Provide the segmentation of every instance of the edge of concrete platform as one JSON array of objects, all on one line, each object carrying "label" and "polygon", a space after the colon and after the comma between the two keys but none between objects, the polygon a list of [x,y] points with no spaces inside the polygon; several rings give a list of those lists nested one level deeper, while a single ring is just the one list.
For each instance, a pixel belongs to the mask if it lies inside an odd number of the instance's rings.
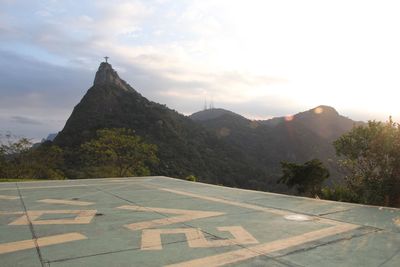
[{"label": "edge of concrete platform", "polygon": [[[65,182],[84,181],[99,180],[118,179],[130,179],[134,178],[138,179],[145,178],[155,178],[160,177],[170,178],[172,177],[160,176],[136,176],[138,177],[132,176],[134,177],[111,177],[103,178],[105,177],[99,178],[94,178],[74,179],[62,179],[56,180],[58,179],[53,179],[45,180],[47,179],[39,180],[19,181],[14,181],[0,182],[0,185],[4,184],[29,183],[49,182]],[[174,179],[180,180],[182,179],[175,178],[171,178]]]},{"label": "edge of concrete platform", "polygon": [[233,190],[237,190],[244,191],[260,193],[268,195],[272,195],[290,198],[298,198],[320,202],[337,203],[342,203],[348,205],[360,206],[373,208],[384,209],[399,211],[400,211],[400,208],[389,207],[383,206],[372,205],[356,203],[347,202],[330,200],[312,198],[301,196],[289,195],[283,194],[264,191],[259,191],[250,189],[246,189],[231,187],[219,185],[205,183],[203,182],[193,182],[177,178],[170,177],[164,176],[151,176],[154,177],[160,177],[169,179],[178,180],[189,183],[200,183],[200,184],[209,186],[214,187],[225,188]]},{"label": "edge of concrete platform", "polygon": [[196,183],[208,186],[213,187],[223,188],[231,190],[236,190],[250,192],[259,193],[267,195],[271,195],[283,197],[288,198],[302,199],[320,202],[335,203],[340,203],[346,205],[374,208],[380,209],[400,211],[400,208],[389,207],[373,205],[355,203],[339,201],[320,199],[313,198],[301,196],[289,195],[264,191],[260,191],[249,189],[245,189],[220,185],[206,183],[204,182],[194,182],[172,177],[164,176],[136,176],[138,177],[132,176],[134,177],[119,177],[97,178],[74,179],[56,180],[45,180],[29,181],[7,182],[1,182],[0,185],[3,184],[5,185],[10,184],[24,184],[29,183],[52,182],[64,182],[87,181],[99,180],[120,179],[138,179],[155,178],[159,178],[175,180],[186,183]]}]

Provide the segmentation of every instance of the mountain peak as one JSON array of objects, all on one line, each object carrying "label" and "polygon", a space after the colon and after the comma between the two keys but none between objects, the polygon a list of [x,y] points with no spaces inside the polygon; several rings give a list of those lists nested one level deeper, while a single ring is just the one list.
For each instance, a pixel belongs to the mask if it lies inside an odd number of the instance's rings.
[{"label": "mountain peak", "polygon": [[113,85],[115,85],[124,89],[124,90],[128,90],[128,86],[126,82],[119,78],[118,74],[112,67],[112,65],[106,62],[102,62],[99,67],[97,72],[96,73],[94,81],[94,86]]},{"label": "mountain peak", "polygon": [[240,117],[244,119],[246,119],[240,115],[228,110],[223,109],[219,108],[211,108],[213,109],[208,109],[193,113],[194,114],[190,115],[190,118],[195,121],[205,121],[215,119],[225,115],[228,115],[236,117]]},{"label": "mountain peak", "polygon": [[332,106],[321,105],[319,106],[314,108],[308,111],[311,112],[312,112],[316,114],[327,115],[331,115],[338,116],[340,115],[335,108],[331,107]]}]

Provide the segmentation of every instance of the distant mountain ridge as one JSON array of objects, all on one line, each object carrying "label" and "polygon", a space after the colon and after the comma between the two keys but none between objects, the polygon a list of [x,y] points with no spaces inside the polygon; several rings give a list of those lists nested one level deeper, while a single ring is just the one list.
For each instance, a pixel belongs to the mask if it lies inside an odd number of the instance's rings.
[{"label": "distant mountain ridge", "polygon": [[210,109],[206,109],[202,111],[196,112],[189,116],[192,120],[197,121],[203,121],[213,119],[215,119],[224,115],[228,115],[240,117],[244,118],[244,117],[231,111],[219,108],[212,108]]},{"label": "distant mountain ridge", "polygon": [[355,125],[362,125],[366,123],[359,121],[355,121],[339,114],[332,106],[321,105],[307,111],[301,112],[291,116],[274,117],[274,118],[266,120],[251,120],[231,111],[220,108],[207,109],[194,113],[189,116],[192,120],[199,122],[203,122],[215,119],[219,119],[223,116],[229,116],[244,119],[242,120],[252,121],[252,125],[259,124],[274,127],[282,123],[300,123],[322,137],[332,139],[336,139],[349,130]]},{"label": "distant mountain ridge", "polygon": [[262,124],[268,125],[272,125],[280,123],[300,123],[322,137],[331,140],[335,140],[339,137],[344,133],[352,129],[353,125],[360,125],[365,124],[364,122],[354,121],[346,117],[341,115],[332,107],[324,105],[319,106],[314,108],[307,111],[301,112],[296,114],[292,117],[282,117],[274,118],[270,120],[261,121]]},{"label": "distant mountain ridge", "polygon": [[357,122],[340,115],[334,108],[322,105],[304,112],[299,113],[292,116],[274,118],[269,120],[253,121],[230,111],[219,109],[210,109],[194,113],[190,117],[208,129],[212,131],[221,139],[225,140],[233,146],[237,147],[251,158],[252,162],[276,178],[280,175],[280,161],[291,161],[301,163],[316,158],[321,159],[330,170],[332,176],[332,180],[341,180],[341,175],[336,164],[337,159],[332,142],[345,133],[351,130],[353,126],[361,125],[364,122]]},{"label": "distant mountain ridge", "polygon": [[[127,128],[132,129],[147,142],[158,145],[159,166],[151,166],[152,174],[172,176],[181,178],[193,174],[202,181],[239,187],[275,191],[287,190],[275,184],[280,175],[280,164],[282,160],[298,162],[319,158],[330,168],[334,179],[340,179],[336,164],[336,157],[332,144],[333,140],[349,130],[357,123],[340,115],[332,107],[322,106],[297,114],[290,118],[276,118],[264,121],[253,121],[233,112],[222,109],[211,109],[197,112],[188,117],[157,103],[150,101],[142,96],[119,76],[109,63],[103,62],[96,73],[93,85],[75,107],[64,128],[54,139],[54,143],[62,147],[67,151],[76,151],[79,146],[95,136],[96,130],[106,128]],[[71,169],[77,169],[69,176],[81,179],[86,176],[79,169],[83,162],[76,161],[77,155],[72,152],[66,160]]]}]

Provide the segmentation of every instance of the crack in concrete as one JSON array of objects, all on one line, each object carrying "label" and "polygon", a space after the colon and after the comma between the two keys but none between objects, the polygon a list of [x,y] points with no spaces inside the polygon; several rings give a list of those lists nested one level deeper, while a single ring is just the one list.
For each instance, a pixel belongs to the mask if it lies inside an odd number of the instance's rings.
[{"label": "crack in concrete", "polygon": [[[112,254],[127,252],[132,251],[136,251],[141,250],[139,246],[134,248],[124,249],[112,251],[96,253],[92,254],[84,255],[76,257],[64,258],[53,260],[48,261],[44,261],[44,263],[48,264],[49,267],[51,263],[54,263],[70,261],[80,259],[93,257]],[[267,259],[289,267],[303,267],[303,266],[296,264],[294,264],[285,260],[278,259],[271,257],[268,256],[264,254],[260,254],[259,257],[262,257]],[[171,245],[176,244],[185,243],[188,241],[185,239],[183,240],[171,242],[163,243],[163,245]],[[237,244],[234,246],[237,246],[251,250],[251,249],[248,248]]]},{"label": "crack in concrete", "polygon": [[[136,202],[130,200],[122,197],[116,194],[104,190],[98,189],[100,188],[95,187],[96,189],[105,193],[113,196],[120,199],[132,204],[139,206]],[[161,216],[166,218],[170,218],[170,217],[163,213],[157,211],[150,208],[147,208],[149,211],[157,214]],[[223,240],[224,238],[221,237],[203,230],[200,231],[214,238]],[[192,228],[194,228],[193,226],[187,223],[183,222],[179,224]]]},{"label": "crack in concrete", "polygon": [[281,259],[275,258],[264,254],[258,257],[263,258],[267,258],[265,259],[270,260],[289,267],[305,267],[305,266],[295,263],[292,262],[288,260]]},{"label": "crack in concrete", "polygon": [[36,250],[37,253],[42,267],[45,267],[44,262],[39,245],[38,244],[37,239],[38,239],[34,230],[34,228],[32,222],[28,213],[27,210],[26,206],[22,197],[22,195],[17,183],[15,183],[20,199],[24,212],[28,222],[29,228],[31,232],[32,237]]},{"label": "crack in concrete", "polygon": [[[278,208],[271,206],[266,205],[257,203],[257,205],[261,206],[262,207],[280,210],[289,212],[297,214],[302,214],[317,218],[319,218],[336,222],[341,223],[350,223],[342,220],[332,218],[328,218],[322,217],[325,215],[315,215],[311,213],[300,211],[302,212],[295,211],[288,209],[282,208]],[[375,226],[363,225],[361,225],[357,223],[351,222],[351,224],[358,225],[362,227],[366,227],[373,228],[379,231],[383,231],[386,230]],[[256,205],[254,203],[243,201],[243,203],[254,205]],[[350,210],[352,209],[347,209]],[[337,211],[340,212],[342,211]],[[337,212],[332,212],[335,213]]]},{"label": "crack in concrete", "polygon": [[332,214],[335,214],[348,211],[352,210],[352,208],[348,208],[350,209],[341,210],[331,211],[333,212],[321,213],[316,216],[324,216]]},{"label": "crack in concrete", "polygon": [[378,267],[380,267],[392,260],[396,255],[400,253],[400,249],[398,249],[395,253],[379,265]]},{"label": "crack in concrete", "polygon": [[[96,189],[105,193],[108,194],[132,204],[137,205],[135,202],[125,198],[119,196],[119,195],[97,188]],[[203,230],[204,229],[200,229],[200,231],[207,235],[212,237],[213,238],[221,240],[227,239],[219,236]],[[238,247],[243,249],[247,249],[251,251],[253,251],[252,249],[243,245],[239,244],[233,244],[232,247]],[[162,216],[168,218],[165,214],[155,211],[150,208],[149,207],[149,211],[153,212]],[[190,224],[183,222],[185,223],[180,223],[190,228],[197,228]],[[261,211],[251,211],[249,212],[238,213],[241,214],[256,213]],[[271,258],[271,260],[275,261],[279,263],[283,263],[276,259]],[[176,242],[176,243],[187,242],[187,240],[184,240],[180,242]],[[265,254],[260,254],[260,256],[265,256]],[[170,243],[164,243],[167,245]],[[285,264],[285,265],[289,266],[286,264]]]},{"label": "crack in concrete", "polygon": [[[93,257],[98,256],[111,254],[125,252],[131,251],[135,251],[140,250],[140,247],[136,247],[134,248],[124,249],[112,251],[102,252],[98,253],[90,254],[74,257],[58,259],[54,260],[46,261],[45,262],[50,264],[51,263],[62,262],[79,259]],[[172,244],[176,244],[186,242],[186,238],[185,240],[177,241],[166,243],[165,244],[167,245]]]},{"label": "crack in concrete", "polygon": [[318,242],[314,242],[312,243],[317,243],[316,245],[307,247],[306,248],[302,248],[288,252],[284,254],[279,255],[273,258],[281,258],[290,255],[298,254],[300,253],[307,252],[314,249],[325,246],[337,243],[344,241],[348,241],[357,238],[365,236],[371,234],[384,231],[384,230],[372,227],[366,226],[357,229],[360,230],[366,230],[370,229],[370,231],[359,233],[352,234],[350,237],[344,237],[337,239],[332,240],[324,243],[318,244]]}]

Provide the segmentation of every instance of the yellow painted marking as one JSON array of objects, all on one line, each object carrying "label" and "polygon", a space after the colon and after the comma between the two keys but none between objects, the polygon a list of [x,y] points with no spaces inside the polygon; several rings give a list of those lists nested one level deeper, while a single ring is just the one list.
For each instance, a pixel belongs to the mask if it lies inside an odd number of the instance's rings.
[{"label": "yellow painted marking", "polygon": [[[39,238],[36,240],[39,247],[43,247],[58,244],[87,239],[87,237],[79,233],[69,233],[67,234],[63,234],[44,237]],[[30,240],[26,240],[14,242],[0,244],[0,254],[9,253],[28,249],[35,248],[35,243],[32,239]]]},{"label": "yellow painted marking", "polygon": [[[78,187],[87,187],[90,185],[54,185],[50,186],[39,186],[23,187],[19,187],[20,190],[27,189],[39,189],[56,188],[61,188]],[[15,188],[0,188],[0,191],[13,190],[15,190]]]},{"label": "yellow painted marking", "polygon": [[92,202],[79,201],[75,200],[71,200],[55,199],[43,199],[38,201],[36,202],[38,202],[50,204],[62,204],[69,205],[86,206],[96,204]]},{"label": "yellow painted marking", "polygon": [[222,212],[216,212],[196,210],[169,209],[165,208],[142,207],[133,205],[125,205],[117,208],[124,209],[136,211],[140,211],[155,212],[172,214],[176,214],[179,216],[157,219],[149,221],[140,222],[124,225],[127,228],[134,231],[139,230],[161,226],[162,226],[189,221],[197,219],[218,216],[226,214]]},{"label": "yellow painted marking", "polygon": [[255,210],[262,211],[284,216],[288,215],[293,213],[287,211],[264,207],[259,206],[255,205],[237,202],[229,200],[212,197],[181,191],[170,189],[164,188],[160,188],[160,190],[191,197],[207,200],[220,203],[232,205],[250,209]]},{"label": "yellow painted marking", "polygon": [[[28,215],[32,224],[37,225],[72,224],[89,224],[96,214],[97,210],[40,210],[36,211],[27,211],[27,214],[20,217],[9,224],[10,225],[28,225],[29,223],[26,215]],[[74,218],[66,219],[57,219],[41,220],[37,218],[45,214],[74,214],[78,215]]]},{"label": "yellow painted marking", "polygon": [[[360,226],[348,223],[336,221],[316,216],[310,216],[313,222],[335,225],[321,230],[314,231],[293,237],[266,243],[259,245],[247,248],[203,258],[193,260],[181,263],[170,265],[175,267],[180,266],[220,266],[245,260],[258,256],[288,248],[306,243],[337,234],[343,233],[357,228]],[[206,196],[187,192],[164,188],[159,188],[159,190],[192,197],[210,201],[220,203],[266,212],[282,216],[293,215],[292,212],[271,208],[263,207],[255,205],[237,202],[229,200]]]},{"label": "yellow painted marking", "polygon": [[15,200],[20,198],[17,196],[4,195],[0,195],[0,199],[3,200]]},{"label": "yellow painted marking", "polygon": [[343,233],[357,228],[360,226],[347,224],[348,225],[340,225],[319,230],[314,231],[307,233],[284,239],[270,242],[246,248],[197,259],[170,265],[166,267],[182,267],[186,266],[195,267],[199,267],[208,266],[206,267],[221,266],[231,264],[246,260],[259,256],[296,246],[333,235]]},{"label": "yellow painted marking", "polygon": [[107,182],[127,182],[130,180],[128,179],[114,179],[110,180],[105,181]]},{"label": "yellow painted marking", "polygon": [[[242,227],[240,226],[227,226],[225,227],[217,227],[218,231],[227,231],[231,233],[234,238],[226,241],[230,241],[231,243],[238,244],[255,244],[259,243],[251,234]],[[215,243],[219,244],[217,243],[225,240],[216,240]]]},{"label": "yellow painted marking", "polygon": [[240,226],[231,226],[229,227],[218,227],[217,229],[220,231],[227,231],[231,233],[234,238],[230,239],[216,240],[207,240],[204,235],[202,231],[198,228],[188,228],[166,229],[146,229],[142,231],[142,235],[141,250],[162,250],[161,234],[184,234],[187,240],[189,247],[194,248],[206,248],[215,247],[230,246],[240,244],[255,244],[259,243],[253,236]]},{"label": "yellow painted marking", "polygon": [[[79,184],[63,185],[59,185],[39,186],[33,186],[19,187],[20,190],[37,189],[59,188],[63,188],[80,187],[103,186],[112,185],[112,183],[108,183],[107,181],[103,181],[105,182],[90,184]],[[0,188],[0,191],[4,191],[15,190],[15,188]],[[139,182],[135,181],[127,181],[126,184],[136,184]]]},{"label": "yellow painted marking", "polygon": [[[30,183],[34,183],[38,184],[40,182],[19,182],[20,187],[18,188],[21,190],[38,189],[59,188],[82,187],[103,186],[107,186],[112,185],[111,180],[105,179],[99,179],[101,180],[97,183],[74,184],[54,185],[43,185],[41,186],[37,185],[31,186],[24,186],[22,185]],[[131,179],[126,179],[125,184],[128,185],[137,184],[141,182],[141,180],[144,180],[148,178],[146,177],[135,177],[135,180]],[[8,187],[10,188],[0,188],[0,191],[7,191],[14,190],[17,188],[13,187]],[[48,181],[45,183],[60,183],[55,180],[53,181]],[[70,180],[66,180],[65,182],[71,183],[76,181]],[[94,180],[92,179],[87,179],[90,180]]]},{"label": "yellow painted marking", "polygon": [[191,246],[191,241],[194,240],[201,238],[205,238],[204,237],[199,229],[189,228],[180,228],[176,229],[144,229],[142,232],[141,250],[162,250],[161,234],[185,234],[186,238],[188,242],[189,246]]},{"label": "yellow painted marking", "polygon": [[[187,192],[170,189],[164,188],[158,188],[160,190],[177,194],[205,200],[236,206],[249,209],[270,213],[281,216],[296,215],[292,212],[271,208],[250,204],[233,201],[229,200],[206,196],[201,195]],[[315,222],[324,223],[332,225],[346,224],[348,223],[344,223],[324,218],[315,216],[308,216]]]},{"label": "yellow painted marking", "polygon": [[25,213],[21,211],[0,211],[0,215],[21,215]]}]

